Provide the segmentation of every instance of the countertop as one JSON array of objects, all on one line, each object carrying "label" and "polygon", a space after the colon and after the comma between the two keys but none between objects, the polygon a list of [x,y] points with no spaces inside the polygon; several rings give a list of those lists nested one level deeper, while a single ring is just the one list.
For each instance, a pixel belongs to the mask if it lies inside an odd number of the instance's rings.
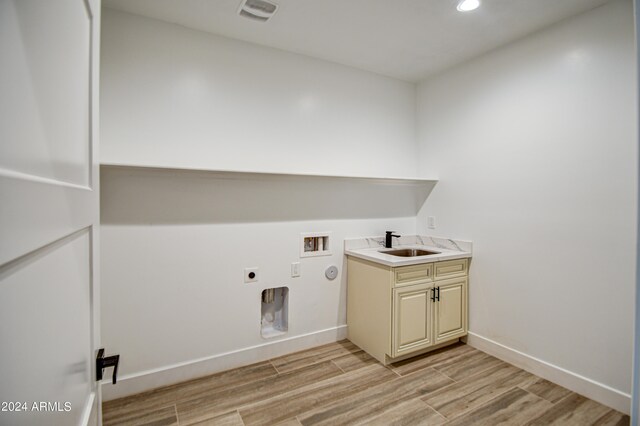
[{"label": "countertop", "polygon": [[[435,262],[472,257],[472,245],[471,241],[456,240],[439,237],[411,235],[394,239],[392,248],[384,248],[384,237],[371,237],[345,240],[345,255],[350,256],[393,267]],[[399,249],[419,249],[438,252],[438,254],[414,257],[401,257],[387,254],[383,252]]]}]

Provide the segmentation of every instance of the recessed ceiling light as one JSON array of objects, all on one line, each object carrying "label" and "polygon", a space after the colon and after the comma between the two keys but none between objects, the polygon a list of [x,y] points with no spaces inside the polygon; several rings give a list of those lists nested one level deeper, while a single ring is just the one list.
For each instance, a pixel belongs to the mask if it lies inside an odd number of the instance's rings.
[{"label": "recessed ceiling light", "polygon": [[471,11],[477,9],[480,5],[480,0],[460,0],[457,6],[457,10],[463,12]]}]

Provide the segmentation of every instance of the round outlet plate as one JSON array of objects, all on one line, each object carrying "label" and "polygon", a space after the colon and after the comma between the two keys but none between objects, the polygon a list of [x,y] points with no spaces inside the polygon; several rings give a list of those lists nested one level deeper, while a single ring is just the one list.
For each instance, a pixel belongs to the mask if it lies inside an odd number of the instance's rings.
[{"label": "round outlet plate", "polygon": [[325,271],[325,275],[327,279],[332,280],[333,280],[337,277],[338,273],[338,268],[334,265],[330,265],[332,266],[327,267]]}]

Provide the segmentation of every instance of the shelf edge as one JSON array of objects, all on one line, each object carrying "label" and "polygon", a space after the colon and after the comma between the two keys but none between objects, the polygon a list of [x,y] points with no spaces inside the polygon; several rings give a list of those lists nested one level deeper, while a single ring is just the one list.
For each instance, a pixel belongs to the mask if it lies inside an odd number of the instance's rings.
[{"label": "shelf edge", "polygon": [[198,173],[216,175],[220,177],[264,177],[287,178],[300,178],[319,179],[356,180],[376,182],[402,183],[411,184],[420,184],[437,183],[438,179],[429,178],[407,177],[369,176],[321,174],[272,172],[262,171],[234,170],[212,169],[184,167],[173,167],[157,165],[130,164],[122,163],[100,163],[101,168],[127,170],[125,169],[156,171]]}]

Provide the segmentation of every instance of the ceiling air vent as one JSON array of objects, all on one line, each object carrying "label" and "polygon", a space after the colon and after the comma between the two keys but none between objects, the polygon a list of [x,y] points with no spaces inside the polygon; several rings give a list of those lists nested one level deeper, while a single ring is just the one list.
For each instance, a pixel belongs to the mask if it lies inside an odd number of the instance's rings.
[{"label": "ceiling air vent", "polygon": [[275,13],[278,7],[276,4],[263,0],[243,0],[238,11],[239,15],[259,21],[265,22],[271,18]]}]

